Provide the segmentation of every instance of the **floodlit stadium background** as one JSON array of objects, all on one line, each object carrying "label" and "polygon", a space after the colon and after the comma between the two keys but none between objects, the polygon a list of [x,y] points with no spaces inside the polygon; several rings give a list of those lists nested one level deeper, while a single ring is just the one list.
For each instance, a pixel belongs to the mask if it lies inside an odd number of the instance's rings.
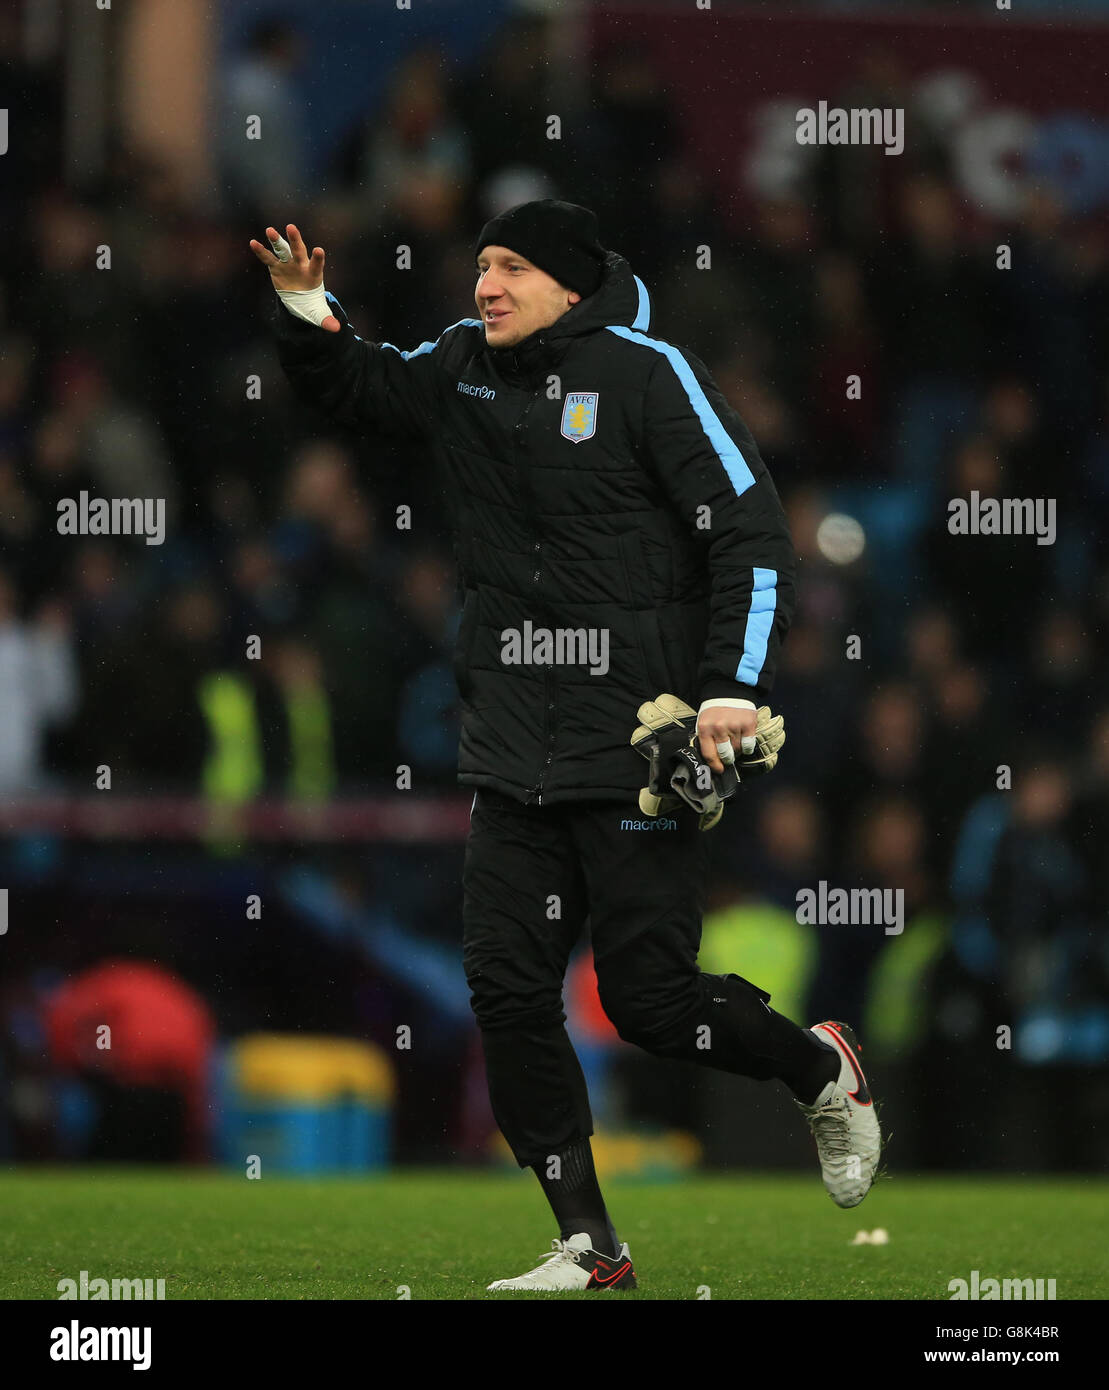
[{"label": "floodlit stadium background", "polygon": [[[457,720],[449,657],[459,613],[441,483],[421,450],[341,435],[291,401],[261,314],[273,290],[246,243],[291,220],[328,253],[326,279],[363,337],[413,347],[472,309],[474,231],[492,213],[530,197],[559,196],[597,209],[604,243],[624,254],[654,297],[653,331],[698,353],[753,431],[785,503],[803,564],[798,612],[774,697],[789,736],[779,770],[729,808],[719,831],[701,964],[753,978],[798,1022],[842,1016],[859,1030],[903,1169],[1095,1170],[1109,1161],[1109,691],[1105,632],[1109,591],[1109,114],[1107,6],[1024,3],[1005,15],[948,5],[672,6],[340,3],[118,2],[108,12],[31,1],[0,16],[0,84],[9,124],[0,175],[0,857],[0,1161],[181,1158],[304,1172],[417,1163],[502,1163],[460,962],[460,872],[470,797],[453,783]],[[669,1174],[692,1166],[811,1167],[811,1150],[783,1091],[649,1058],[616,1038],[596,1003],[586,939],[566,985],[569,1024],[592,1087],[600,1170]],[[905,152],[797,145],[795,111],[823,99],[831,105],[905,108]],[[80,494],[165,498],[166,543],[57,534],[56,504]],[[1055,542],[949,534],[947,503],[972,493],[1058,500]],[[905,890],[905,930],[797,923],[797,891],[818,884]],[[262,116],[262,141],[242,138],[247,115]]]}]

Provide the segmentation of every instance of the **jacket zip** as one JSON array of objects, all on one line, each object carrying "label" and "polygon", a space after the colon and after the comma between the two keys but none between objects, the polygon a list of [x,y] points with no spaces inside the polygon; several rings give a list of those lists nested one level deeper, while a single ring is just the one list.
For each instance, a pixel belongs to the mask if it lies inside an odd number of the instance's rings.
[{"label": "jacket zip", "polygon": [[[525,432],[526,421],[540,394],[535,390],[515,427],[517,458],[517,474],[520,484],[522,504],[531,526],[533,567],[532,578],[535,589],[537,615],[541,610],[546,617],[546,611],[538,590],[542,577],[542,542],[539,538],[532,498],[531,486],[521,454],[520,444]],[[548,664],[544,671],[544,739],[546,746],[545,759],[533,784],[529,789],[529,795],[535,794],[537,805],[542,805],[544,780],[553,760],[554,723],[551,717],[555,708],[554,669]]]}]

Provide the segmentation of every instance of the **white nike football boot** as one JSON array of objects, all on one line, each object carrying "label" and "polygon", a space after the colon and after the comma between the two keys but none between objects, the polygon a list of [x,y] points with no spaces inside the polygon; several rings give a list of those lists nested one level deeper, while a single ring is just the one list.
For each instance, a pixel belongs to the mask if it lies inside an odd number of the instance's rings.
[{"label": "white nike football boot", "polygon": [[588,1233],[579,1233],[564,1241],[557,1239],[552,1241],[552,1250],[543,1257],[543,1263],[519,1277],[496,1281],[487,1286],[488,1291],[506,1290],[532,1292],[596,1289],[634,1289],[637,1283],[627,1244],[623,1244],[617,1257],[605,1256],[592,1250]]},{"label": "white nike football boot", "polygon": [[796,1102],[806,1116],[817,1146],[825,1186],[833,1201],[842,1208],[850,1208],[859,1204],[867,1194],[875,1178],[881,1151],[881,1135],[873,1101],[858,1059],[861,1050],[851,1029],[839,1022],[823,1022],[810,1029],[820,1040],[835,1047],[841,1059],[840,1075],[822,1090],[811,1106]]}]

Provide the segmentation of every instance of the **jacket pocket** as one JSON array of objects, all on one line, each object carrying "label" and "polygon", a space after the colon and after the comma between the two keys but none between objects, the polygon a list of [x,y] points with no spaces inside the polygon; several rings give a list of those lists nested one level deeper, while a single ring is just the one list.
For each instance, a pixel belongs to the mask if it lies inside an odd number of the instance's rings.
[{"label": "jacket pocket", "polygon": [[459,692],[463,699],[467,698],[472,688],[472,679],[470,665],[473,655],[480,613],[480,595],[476,589],[466,590],[453,657],[453,671]]},{"label": "jacket pocket", "polygon": [[644,694],[644,699],[652,699],[659,693],[683,694],[673,689],[672,665],[668,660],[658,618],[658,599],[653,591],[643,546],[639,535],[633,531],[621,535],[619,541],[629,599],[646,676],[650,687]]}]

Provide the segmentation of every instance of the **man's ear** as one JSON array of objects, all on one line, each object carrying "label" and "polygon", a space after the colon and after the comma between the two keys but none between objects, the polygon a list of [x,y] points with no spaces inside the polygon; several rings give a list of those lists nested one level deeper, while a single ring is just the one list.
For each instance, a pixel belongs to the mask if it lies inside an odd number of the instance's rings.
[{"label": "man's ear", "polygon": [[572,306],[580,302],[582,297],[578,292],[568,291],[568,303]]}]

